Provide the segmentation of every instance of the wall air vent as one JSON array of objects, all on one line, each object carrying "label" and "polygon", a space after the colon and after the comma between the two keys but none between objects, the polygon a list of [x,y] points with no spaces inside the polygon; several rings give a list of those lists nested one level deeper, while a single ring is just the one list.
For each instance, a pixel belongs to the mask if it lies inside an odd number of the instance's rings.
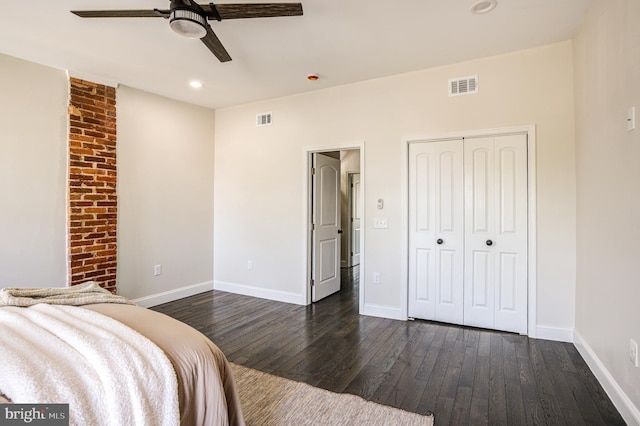
[{"label": "wall air vent", "polygon": [[478,75],[466,77],[451,79],[449,81],[449,96],[456,96],[470,94],[474,94],[478,93]]},{"label": "wall air vent", "polygon": [[256,117],[256,126],[258,127],[271,125],[272,123],[272,113],[261,113],[263,114],[258,114]]}]

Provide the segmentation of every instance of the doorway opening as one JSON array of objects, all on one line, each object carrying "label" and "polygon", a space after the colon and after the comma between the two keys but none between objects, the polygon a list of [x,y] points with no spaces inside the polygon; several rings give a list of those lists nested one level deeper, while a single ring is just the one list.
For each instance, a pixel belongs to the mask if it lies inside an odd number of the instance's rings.
[{"label": "doorway opening", "polygon": [[362,274],[364,256],[362,251],[364,234],[360,225],[363,221],[364,212],[363,169],[362,165],[363,145],[306,151],[307,192],[306,196],[307,234],[307,277],[305,289],[308,305],[340,292],[344,284],[358,292],[359,306],[362,311],[364,292],[359,279]]}]

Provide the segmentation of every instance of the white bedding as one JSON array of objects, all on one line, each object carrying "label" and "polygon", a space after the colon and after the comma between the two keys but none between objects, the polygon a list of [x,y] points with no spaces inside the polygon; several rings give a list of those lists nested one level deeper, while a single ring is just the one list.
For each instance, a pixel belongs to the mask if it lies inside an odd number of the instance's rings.
[{"label": "white bedding", "polygon": [[39,304],[27,308],[0,307],[0,361],[0,391],[15,403],[69,403],[71,425],[176,425],[180,423],[178,400],[177,379],[172,365],[165,353],[147,338],[116,320],[90,310],[67,306]]}]

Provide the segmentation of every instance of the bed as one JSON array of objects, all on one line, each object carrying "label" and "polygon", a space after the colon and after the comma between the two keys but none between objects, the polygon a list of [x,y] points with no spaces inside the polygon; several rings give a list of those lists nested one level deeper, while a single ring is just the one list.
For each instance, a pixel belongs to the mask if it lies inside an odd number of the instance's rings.
[{"label": "bed", "polygon": [[217,346],[195,329],[166,315],[137,306],[123,297],[112,295],[92,282],[63,289],[0,289],[0,404],[3,396],[12,403],[69,403],[70,424],[75,424],[188,425],[244,425],[239,398],[229,362]]}]

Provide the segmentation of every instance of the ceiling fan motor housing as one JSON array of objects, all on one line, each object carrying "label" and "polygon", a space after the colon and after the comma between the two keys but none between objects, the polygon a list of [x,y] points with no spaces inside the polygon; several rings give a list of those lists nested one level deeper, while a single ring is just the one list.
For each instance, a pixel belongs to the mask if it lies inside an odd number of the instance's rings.
[{"label": "ceiling fan motor housing", "polygon": [[189,38],[203,38],[207,33],[207,18],[191,8],[184,6],[178,6],[176,7],[172,7],[169,19],[171,29],[182,36]]}]

